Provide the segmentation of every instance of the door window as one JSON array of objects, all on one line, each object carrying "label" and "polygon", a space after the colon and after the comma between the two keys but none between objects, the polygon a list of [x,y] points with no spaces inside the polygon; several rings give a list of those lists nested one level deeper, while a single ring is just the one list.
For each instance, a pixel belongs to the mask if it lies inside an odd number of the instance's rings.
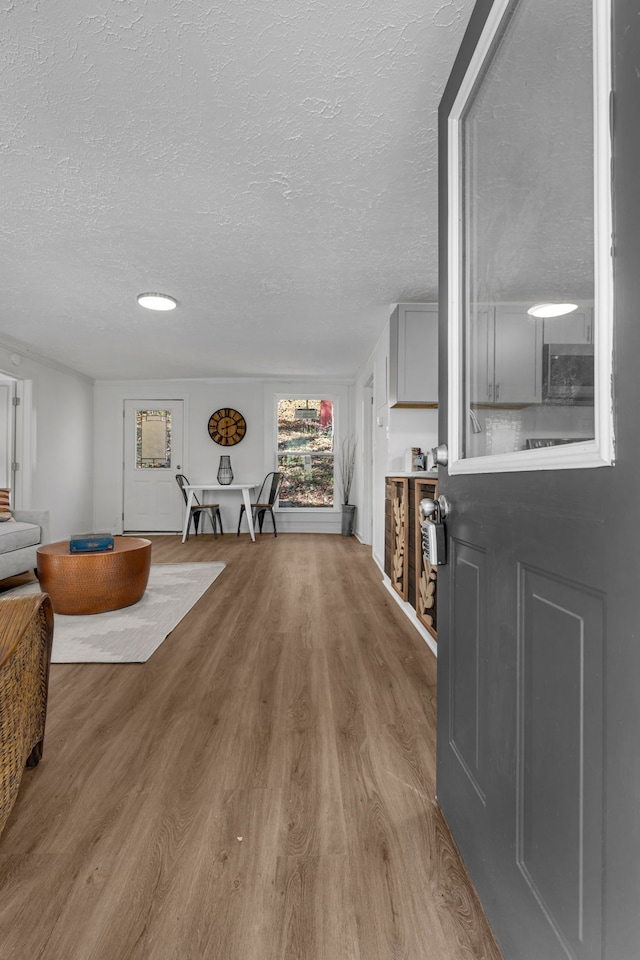
[{"label": "door window", "polygon": [[[568,9],[553,0],[521,0],[518,4],[497,3],[449,119],[450,247],[450,422],[451,472],[539,469],[545,467],[601,465],[611,462],[611,327],[608,135],[602,108],[607,102],[609,85],[601,61],[607,54],[593,47],[593,12],[590,0],[576,0]],[[601,145],[594,162],[594,129]],[[601,80],[594,99],[594,76]]]},{"label": "door window", "polygon": [[137,410],[136,415],[136,469],[166,469],[171,467],[171,410]]}]

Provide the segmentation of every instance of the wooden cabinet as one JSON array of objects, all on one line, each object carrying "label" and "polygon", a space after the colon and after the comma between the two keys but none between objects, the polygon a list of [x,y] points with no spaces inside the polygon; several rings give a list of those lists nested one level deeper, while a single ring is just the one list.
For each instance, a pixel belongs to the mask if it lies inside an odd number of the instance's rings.
[{"label": "wooden cabinet", "polygon": [[503,305],[493,307],[479,308],[471,324],[470,337],[471,346],[470,371],[470,395],[473,402],[501,405],[542,402],[542,321],[528,315],[524,305]]},{"label": "wooden cabinet", "polygon": [[393,588],[405,601],[408,597],[409,581],[409,553],[408,522],[409,512],[408,479],[399,477],[387,477],[385,483],[385,572],[389,577]]},{"label": "wooden cabinet", "polygon": [[427,498],[436,500],[438,496],[438,481],[434,479],[417,479],[412,482],[414,490],[413,500],[415,504],[415,508],[412,518],[412,525],[414,532],[414,553],[415,575],[411,604],[415,608],[417,617],[434,639],[437,639],[437,566],[433,566],[423,557],[419,508],[420,500]]},{"label": "wooden cabinet", "polygon": [[404,303],[398,305],[391,316],[390,327],[388,393],[390,407],[435,407],[438,402],[438,303]]},{"label": "wooden cabinet", "polygon": [[385,479],[385,571],[394,590],[413,607],[419,620],[432,636],[437,640],[437,567],[433,567],[425,561],[422,550],[419,504],[422,498],[436,499],[438,495],[438,481],[433,478],[413,478],[390,476]]}]

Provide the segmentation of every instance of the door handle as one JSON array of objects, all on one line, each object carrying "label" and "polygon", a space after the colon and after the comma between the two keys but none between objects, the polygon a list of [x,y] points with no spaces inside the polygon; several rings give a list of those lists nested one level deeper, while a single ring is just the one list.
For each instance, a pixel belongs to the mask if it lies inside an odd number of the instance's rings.
[{"label": "door handle", "polygon": [[448,449],[447,444],[442,443],[432,449],[432,457],[434,465],[447,466],[448,464]]},{"label": "door handle", "polygon": [[422,519],[426,519],[437,513],[439,506],[435,500],[428,498],[423,498],[419,504],[419,514]]},{"label": "door handle", "polygon": [[435,514],[437,521],[443,520],[449,516],[451,512],[451,505],[448,499],[445,495],[440,495],[436,500],[425,498],[420,500],[419,507],[419,512],[421,519],[427,519]]}]

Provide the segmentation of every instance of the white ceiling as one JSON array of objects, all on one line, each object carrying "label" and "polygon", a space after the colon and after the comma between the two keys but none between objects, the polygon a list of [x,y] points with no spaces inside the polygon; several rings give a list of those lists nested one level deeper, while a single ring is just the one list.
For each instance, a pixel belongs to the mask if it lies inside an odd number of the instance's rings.
[{"label": "white ceiling", "polygon": [[[34,352],[98,379],[224,377],[353,377],[387,320],[393,301],[437,299],[437,106],[473,5],[472,0],[149,0],[8,0],[1,4],[0,221],[0,339],[20,341]],[[165,315],[141,309],[134,299],[140,291],[163,291],[178,299],[179,309]]]}]

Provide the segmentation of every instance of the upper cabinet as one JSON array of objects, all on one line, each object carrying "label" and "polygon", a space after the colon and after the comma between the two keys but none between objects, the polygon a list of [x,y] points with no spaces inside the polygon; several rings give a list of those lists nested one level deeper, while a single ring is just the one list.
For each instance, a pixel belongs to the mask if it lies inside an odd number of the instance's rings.
[{"label": "upper cabinet", "polygon": [[540,402],[542,398],[542,325],[540,320],[530,316],[522,306],[500,305],[495,308],[495,358],[493,392],[495,402],[516,403]]},{"label": "upper cabinet", "polygon": [[395,308],[390,321],[389,379],[389,405],[393,407],[437,406],[438,402],[438,303],[401,303]]},{"label": "upper cabinet", "polygon": [[514,304],[503,304],[496,306],[478,307],[470,331],[472,339],[470,354],[472,360],[470,374],[471,401],[475,403],[514,404],[541,402],[542,396],[542,321],[528,315],[524,305]]},{"label": "upper cabinet", "polygon": [[564,316],[544,320],[544,344],[589,344],[593,342],[593,325],[592,321],[593,313],[592,308],[580,308],[579,310]]}]

